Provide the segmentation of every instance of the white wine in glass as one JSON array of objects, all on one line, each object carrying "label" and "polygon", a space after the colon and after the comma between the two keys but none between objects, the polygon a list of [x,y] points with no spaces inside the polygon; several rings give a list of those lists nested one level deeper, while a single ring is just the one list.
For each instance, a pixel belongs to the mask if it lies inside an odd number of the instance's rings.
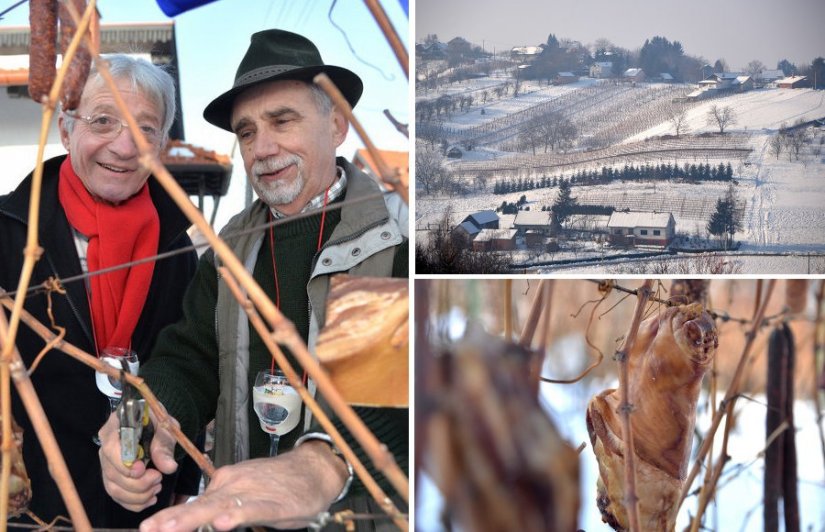
[{"label": "white wine in glass", "polygon": [[289,432],[295,428],[300,420],[301,402],[300,394],[289,383],[285,375],[277,369],[275,373],[266,370],[258,372],[253,390],[253,404],[254,410],[258,416],[262,430],[271,435],[270,456],[277,456],[279,439],[281,435]]}]

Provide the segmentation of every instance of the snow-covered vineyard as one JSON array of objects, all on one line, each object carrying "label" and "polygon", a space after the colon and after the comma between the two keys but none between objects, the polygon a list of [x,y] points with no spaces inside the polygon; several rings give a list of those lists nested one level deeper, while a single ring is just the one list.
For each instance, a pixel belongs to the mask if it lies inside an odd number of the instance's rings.
[{"label": "snow-covered vineyard", "polygon": [[[825,265],[825,91],[768,86],[742,92],[718,91],[718,96],[696,98],[694,84],[626,83],[581,77],[576,82],[558,85],[526,80],[516,84],[508,72],[496,71],[454,83],[418,83],[416,103],[417,173],[416,238],[425,243],[449,211],[449,227],[455,227],[472,214],[519,202],[519,211],[549,211],[559,196],[559,181],[568,181],[575,204],[633,211],[671,213],[676,223],[673,242],[660,251],[659,260],[630,261],[641,250],[611,245],[608,215],[575,214],[567,218],[551,245],[530,245],[519,230],[511,243],[500,247],[515,270],[527,271],[637,273],[682,273],[696,271],[697,257],[680,253],[721,246],[707,228],[719,200],[732,193],[741,224],[730,240],[736,251],[721,252],[713,261],[703,257],[711,273],[824,273]],[[719,166],[732,168],[732,179],[686,179],[690,166],[715,172]],[[520,229],[512,217],[499,212],[498,229]],[[713,110],[727,110],[734,118],[725,124],[709,119]],[[629,168],[637,174],[632,180],[617,177]],[[597,183],[586,176],[602,176]]]}]

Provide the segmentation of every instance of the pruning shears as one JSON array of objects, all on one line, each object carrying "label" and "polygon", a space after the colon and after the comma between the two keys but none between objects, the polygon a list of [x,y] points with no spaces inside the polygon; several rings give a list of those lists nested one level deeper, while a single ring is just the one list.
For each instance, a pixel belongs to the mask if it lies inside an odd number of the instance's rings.
[{"label": "pruning shears", "polygon": [[149,406],[141,396],[135,387],[126,380],[125,374],[129,372],[128,362],[121,360],[122,366],[120,373],[120,382],[122,393],[122,399],[116,410],[120,424],[121,459],[124,465],[131,466],[137,459],[148,463],[149,457],[150,444],[154,433],[153,427],[149,415]]}]

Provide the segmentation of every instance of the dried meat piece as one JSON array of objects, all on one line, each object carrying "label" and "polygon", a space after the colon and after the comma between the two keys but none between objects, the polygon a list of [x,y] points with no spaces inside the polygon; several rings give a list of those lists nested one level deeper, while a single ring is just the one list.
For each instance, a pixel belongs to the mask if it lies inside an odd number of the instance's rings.
[{"label": "dried meat piece", "polygon": [[30,97],[37,103],[45,103],[56,76],[56,64],[57,16],[58,11],[57,0],[30,0],[30,23],[31,31],[29,55],[29,76],[28,89]]},{"label": "dried meat piece", "polygon": [[[628,393],[632,411],[633,438],[636,454],[636,490],[639,501],[640,525],[645,530],[671,530],[675,521],[678,500],[689,460],[696,409],[702,378],[714,355],[718,344],[718,334],[713,320],[699,303],[670,308],[644,321],[640,326],[637,340],[628,353]],[[597,500],[604,521],[617,530],[628,530],[628,520],[624,504],[624,444],[619,410],[621,390],[608,389],[595,396],[589,403],[587,411],[587,426],[600,471]]]}]

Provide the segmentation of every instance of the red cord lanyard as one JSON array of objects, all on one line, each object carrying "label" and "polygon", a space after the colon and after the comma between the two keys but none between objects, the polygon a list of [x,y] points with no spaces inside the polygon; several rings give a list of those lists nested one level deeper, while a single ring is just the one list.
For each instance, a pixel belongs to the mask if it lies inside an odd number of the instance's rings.
[{"label": "red cord lanyard", "polygon": [[[280,293],[275,254],[274,226],[270,225],[269,231],[270,249],[274,275],[274,283],[276,294],[275,300],[276,308],[280,309]],[[330,186],[328,186],[325,191],[321,217],[320,229],[318,237],[316,253],[321,250],[325,222],[326,210]],[[276,364],[273,356],[271,364],[270,373],[275,374]],[[303,384],[306,385],[307,379],[306,371],[304,371],[302,379]],[[268,216],[270,223],[274,220],[270,209]]]}]

